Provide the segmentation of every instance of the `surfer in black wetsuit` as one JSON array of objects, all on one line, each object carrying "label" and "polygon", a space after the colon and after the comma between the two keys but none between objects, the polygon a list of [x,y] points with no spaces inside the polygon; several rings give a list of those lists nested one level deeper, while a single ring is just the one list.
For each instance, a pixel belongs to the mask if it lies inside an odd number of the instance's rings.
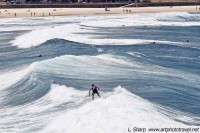
[{"label": "surfer in black wetsuit", "polygon": [[92,85],[92,86],[89,91],[89,95],[90,97],[90,92],[92,89],[92,98],[94,101],[94,95],[95,93],[100,97],[98,90],[101,89],[93,84]]}]

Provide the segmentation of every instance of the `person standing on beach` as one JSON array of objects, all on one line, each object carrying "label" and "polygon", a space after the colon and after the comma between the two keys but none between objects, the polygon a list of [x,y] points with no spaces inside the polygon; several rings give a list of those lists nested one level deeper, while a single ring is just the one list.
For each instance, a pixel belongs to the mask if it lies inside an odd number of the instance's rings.
[{"label": "person standing on beach", "polygon": [[93,84],[92,85],[92,86],[89,91],[89,98],[90,96],[90,91],[92,91],[92,98],[94,101],[94,94],[96,93],[99,97],[100,98],[99,92],[98,92],[100,88],[96,86]]},{"label": "person standing on beach", "polygon": [[14,14],[15,16],[16,18],[16,13]]}]

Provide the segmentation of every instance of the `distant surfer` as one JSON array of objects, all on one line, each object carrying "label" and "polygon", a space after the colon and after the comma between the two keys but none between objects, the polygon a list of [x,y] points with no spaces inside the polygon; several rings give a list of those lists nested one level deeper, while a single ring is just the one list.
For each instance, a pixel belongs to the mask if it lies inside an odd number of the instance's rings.
[{"label": "distant surfer", "polygon": [[92,85],[92,86],[89,91],[89,95],[90,97],[90,92],[92,89],[92,98],[94,101],[94,96],[95,92],[100,98],[99,92],[98,92],[100,88],[96,86],[93,84]]}]

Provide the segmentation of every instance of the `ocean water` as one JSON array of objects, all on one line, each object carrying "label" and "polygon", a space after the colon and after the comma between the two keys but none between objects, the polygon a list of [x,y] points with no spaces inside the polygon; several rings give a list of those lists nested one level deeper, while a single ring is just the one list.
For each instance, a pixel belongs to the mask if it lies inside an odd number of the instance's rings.
[{"label": "ocean water", "polygon": [[[84,16],[74,16],[43,18],[19,18],[1,19],[0,24],[0,133],[13,133],[17,132],[24,133],[36,132],[43,133],[88,133],[92,132],[101,133],[128,133],[128,128],[137,127],[145,128],[176,127],[200,127],[200,12],[186,12],[178,13],[174,13],[106,15]],[[97,85],[100,89],[101,98],[95,97],[94,102],[88,95],[88,91],[92,84]]]}]

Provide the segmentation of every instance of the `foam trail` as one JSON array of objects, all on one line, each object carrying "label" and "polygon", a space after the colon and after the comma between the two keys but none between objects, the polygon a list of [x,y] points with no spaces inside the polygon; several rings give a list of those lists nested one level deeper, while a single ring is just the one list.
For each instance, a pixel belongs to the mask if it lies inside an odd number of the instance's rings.
[{"label": "foam trail", "polygon": [[115,132],[116,133],[123,133],[127,132],[128,128],[136,127],[150,128],[151,127],[184,127],[185,125],[181,123],[177,122],[163,114],[152,104],[145,100],[129,92],[125,89],[119,86],[112,91],[114,92],[104,93],[101,99],[97,98],[93,101],[88,102],[79,107],[76,107],[66,111],[58,117],[52,120],[52,122],[46,126],[46,128],[41,132],[51,133],[55,132],[59,133],[66,132],[80,133],[78,132],[87,133],[94,133],[92,132],[100,133],[104,132],[105,133]]},{"label": "foam trail", "polygon": [[[84,30],[80,28],[82,27],[74,24],[70,24],[65,26],[60,26],[52,28],[48,28],[39,30],[31,31],[31,32],[24,35],[18,37],[13,41],[11,41],[11,43],[19,48],[27,48],[37,46],[47,41],[48,40],[57,38],[62,39],[64,39],[81,43],[87,44],[106,45],[125,45],[140,44],[156,42],[161,43],[169,43],[173,44],[176,42],[163,41],[155,40],[151,40],[133,39],[127,39],[119,40],[106,38],[102,39],[96,39],[92,37],[94,36],[88,35],[82,35],[77,38],[77,36],[76,32],[80,34],[86,32],[91,32],[93,31]],[[72,32],[70,34],[70,31],[74,31]],[[41,33],[43,34],[38,34]],[[38,39],[33,39],[36,38]]]},{"label": "foam trail", "polygon": [[[107,29],[113,28],[116,27],[122,27],[122,25],[129,26],[147,26],[145,25],[152,26],[172,26],[170,25],[177,26],[199,26],[199,22],[192,22],[190,21],[188,22],[184,20],[181,20],[177,22],[167,22],[171,20],[165,20],[165,17],[169,17],[173,20],[180,16],[189,17],[200,16],[197,14],[191,14],[193,15],[186,13],[174,13],[173,15],[168,13],[163,13],[159,14],[148,14],[148,19],[146,14],[137,14],[113,16],[93,16],[87,17],[87,19],[82,18],[81,22],[75,19],[72,21],[78,23],[68,24],[64,24],[66,25],[44,28],[42,28],[38,30],[34,30],[28,33],[21,36],[16,37],[16,39],[10,42],[15,46],[16,46],[20,48],[27,48],[36,46],[40,45],[48,40],[57,38],[62,39],[79,42],[80,43],[100,45],[121,45],[142,44],[146,44],[154,42],[168,44],[175,44],[179,43],[184,44],[184,42],[178,42],[177,40],[173,41],[172,40],[156,39],[157,38],[153,39],[136,38],[128,39],[122,38],[124,39],[118,39],[120,38],[115,39],[103,36],[104,35],[99,35],[96,30],[101,27],[107,27]],[[114,24],[113,20],[116,20]]]},{"label": "foam trail", "polygon": [[[45,95],[42,97],[36,100],[26,104],[20,106],[16,106],[12,108],[0,108],[0,118],[1,116],[0,127],[1,131],[6,133],[6,132],[10,133],[19,132],[31,132],[40,131],[48,122],[49,121],[57,116],[57,115],[62,114],[63,110],[66,110],[75,106],[79,106],[82,103],[87,101],[88,99],[86,96],[87,93],[83,91],[75,90],[75,89],[71,87],[61,86],[56,84],[52,84],[51,87],[50,91]],[[37,95],[36,91],[32,96],[32,97]],[[23,97],[23,95],[20,96]]]},{"label": "foam trail", "polygon": [[2,18],[0,24],[0,31],[7,32],[11,31],[32,30],[37,30],[45,28],[52,27],[59,25],[64,24],[75,22],[81,22],[83,18],[79,17],[79,19],[76,18],[78,17],[70,16],[66,17],[60,16],[59,17],[55,17],[53,18],[49,17],[45,17],[41,18],[42,17],[26,18]]},{"label": "foam trail", "polygon": [[[1,89],[6,88],[13,84],[17,82],[28,73],[28,70],[26,69],[21,70],[12,72],[8,72],[1,74],[0,75],[0,80],[1,82],[0,83]],[[12,76],[12,78],[9,77]]]}]

